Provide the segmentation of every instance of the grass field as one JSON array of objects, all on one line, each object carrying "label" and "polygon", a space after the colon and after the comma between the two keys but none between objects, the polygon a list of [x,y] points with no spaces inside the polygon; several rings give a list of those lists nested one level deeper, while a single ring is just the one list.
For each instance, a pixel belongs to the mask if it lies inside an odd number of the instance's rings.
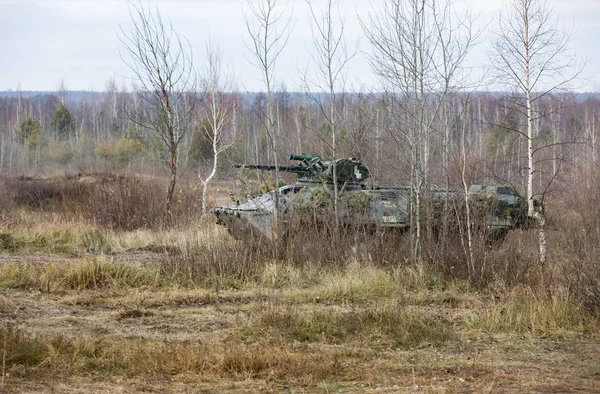
[{"label": "grass field", "polygon": [[[357,252],[341,255],[338,261],[276,259],[252,252],[210,221],[122,230],[87,219],[85,214],[15,204],[0,212],[0,342],[1,372],[0,393],[134,393],[271,392],[282,393],[387,392],[427,393],[500,392],[600,392],[600,315],[552,272],[539,279],[514,283],[500,277],[479,285],[459,275],[452,276],[430,264],[382,263]],[[487,255],[505,256],[516,248],[511,239]]]}]

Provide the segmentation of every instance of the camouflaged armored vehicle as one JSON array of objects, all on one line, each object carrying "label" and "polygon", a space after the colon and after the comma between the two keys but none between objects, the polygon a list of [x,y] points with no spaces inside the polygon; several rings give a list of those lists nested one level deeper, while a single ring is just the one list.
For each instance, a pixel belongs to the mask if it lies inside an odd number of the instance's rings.
[{"label": "camouflaged armored vehicle", "polygon": [[[280,172],[297,174],[298,178],[296,184],[283,186],[275,191],[255,196],[240,204],[212,208],[218,224],[226,226],[231,235],[238,239],[245,239],[249,236],[265,238],[269,240],[277,240],[285,237],[290,222],[304,216],[309,217],[317,224],[320,218],[332,219],[324,215],[328,207],[331,214],[331,202],[334,186],[334,167],[338,186],[338,212],[339,220],[344,226],[357,225],[372,229],[406,229],[410,224],[410,186],[373,186],[366,183],[371,174],[367,166],[355,158],[346,158],[326,161],[317,156],[290,154],[290,160],[297,161],[298,165],[278,166]],[[468,196],[483,218],[484,225],[494,234],[502,236],[510,229],[527,225],[526,207],[522,200],[512,188],[503,186],[473,185],[469,190]],[[430,189],[429,198],[439,202],[446,202],[459,197],[457,192],[444,189]],[[276,170],[276,166],[254,165],[237,165],[233,167],[271,171]],[[274,215],[276,200],[278,204],[278,223],[275,227]]]}]

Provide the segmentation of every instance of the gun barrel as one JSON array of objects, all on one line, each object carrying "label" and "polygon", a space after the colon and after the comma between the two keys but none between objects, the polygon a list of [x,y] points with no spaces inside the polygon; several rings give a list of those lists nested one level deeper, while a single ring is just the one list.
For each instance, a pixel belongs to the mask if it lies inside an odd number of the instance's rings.
[{"label": "gun barrel", "polygon": [[274,171],[277,169],[282,172],[287,172],[299,174],[305,174],[309,172],[309,168],[304,166],[296,166],[282,165],[278,166],[262,165],[252,165],[243,164],[239,165],[233,165],[234,168],[241,168],[261,170],[268,171]]},{"label": "gun barrel", "polygon": [[243,168],[247,169],[266,170],[275,170],[275,168],[274,166],[262,165],[258,165],[240,164],[237,164],[233,165],[233,168]]},{"label": "gun barrel", "polygon": [[306,161],[312,160],[313,159],[317,157],[317,156],[306,155],[300,154],[295,154],[291,153],[290,156],[289,160]]}]

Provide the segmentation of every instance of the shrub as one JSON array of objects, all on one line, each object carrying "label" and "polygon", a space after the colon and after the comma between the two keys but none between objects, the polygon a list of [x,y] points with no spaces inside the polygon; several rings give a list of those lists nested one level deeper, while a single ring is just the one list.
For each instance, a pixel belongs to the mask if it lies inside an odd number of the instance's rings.
[{"label": "shrub", "polygon": [[190,224],[198,217],[197,196],[191,187],[181,186],[177,193],[171,216],[165,216],[165,184],[158,179],[146,179],[134,176],[118,176],[106,174],[98,174],[89,176],[50,180],[8,179],[4,181],[7,201],[1,202],[7,206],[4,214],[0,205],[0,214],[7,215],[15,211],[20,205],[58,214],[66,221],[85,221],[106,228],[118,230],[133,230],[143,228],[160,228],[170,226],[184,226]]},{"label": "shrub", "polygon": [[67,164],[73,159],[74,155],[73,151],[71,147],[68,142],[55,142],[49,146],[48,153],[49,159],[63,166]]}]

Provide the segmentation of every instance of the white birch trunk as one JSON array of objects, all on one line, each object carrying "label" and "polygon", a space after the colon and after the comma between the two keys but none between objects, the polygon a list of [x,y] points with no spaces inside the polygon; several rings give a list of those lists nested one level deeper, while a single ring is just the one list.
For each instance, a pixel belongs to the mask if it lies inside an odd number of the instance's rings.
[{"label": "white birch trunk", "polygon": [[533,122],[530,77],[530,47],[529,24],[529,19],[528,8],[525,6],[524,14],[525,50],[525,88],[526,98],[527,120],[527,141],[528,163],[527,191],[528,211],[528,216],[536,220],[539,228],[539,240],[540,264],[544,265],[546,260],[547,250],[547,243],[545,229],[545,219],[542,212],[535,212],[534,205],[534,191],[533,187],[534,175],[534,159],[533,140],[534,136],[533,129]]},{"label": "white birch trunk", "polygon": [[466,177],[467,160],[466,147],[466,122],[463,121],[461,137],[461,152],[462,158],[461,177],[464,193],[464,199],[467,227],[466,225],[466,230],[468,253],[469,271],[472,276],[475,272],[475,262],[473,250],[473,242],[472,223],[469,200],[468,199],[468,187]]}]

